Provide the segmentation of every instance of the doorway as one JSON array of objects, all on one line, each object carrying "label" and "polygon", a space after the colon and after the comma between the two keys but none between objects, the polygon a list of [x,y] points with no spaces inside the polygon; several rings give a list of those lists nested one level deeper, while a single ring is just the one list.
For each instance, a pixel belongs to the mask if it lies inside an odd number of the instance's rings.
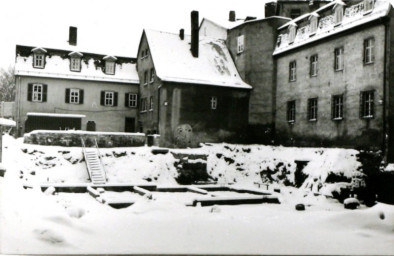
[{"label": "doorway", "polygon": [[135,131],[135,118],[131,118],[127,117],[125,119],[125,132],[134,133]]}]

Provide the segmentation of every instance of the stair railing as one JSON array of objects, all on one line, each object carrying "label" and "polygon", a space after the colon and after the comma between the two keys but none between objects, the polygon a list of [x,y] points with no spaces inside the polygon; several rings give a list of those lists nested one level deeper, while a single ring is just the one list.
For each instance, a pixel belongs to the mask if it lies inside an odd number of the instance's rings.
[{"label": "stair railing", "polygon": [[83,137],[82,139],[82,135],[80,138],[83,152],[83,154],[86,164],[88,171],[89,176],[91,181],[93,181],[93,180],[90,168],[87,162],[88,160],[86,158],[86,147]]},{"label": "stair railing", "polygon": [[94,140],[95,144],[95,149],[96,147],[98,157],[101,165],[102,167],[103,172],[105,181],[109,181],[107,179],[106,172],[104,168],[104,166],[102,160],[100,151],[98,145],[96,137]]}]

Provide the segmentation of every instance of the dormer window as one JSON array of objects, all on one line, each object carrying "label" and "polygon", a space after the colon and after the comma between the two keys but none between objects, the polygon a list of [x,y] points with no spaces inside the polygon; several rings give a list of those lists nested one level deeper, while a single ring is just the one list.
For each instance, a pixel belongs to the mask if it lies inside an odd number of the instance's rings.
[{"label": "dormer window", "polygon": [[44,68],[45,66],[45,54],[47,51],[45,49],[41,48],[35,48],[31,51],[33,52],[33,67],[36,68]]},{"label": "dormer window", "polygon": [[309,26],[310,30],[310,35],[314,35],[317,31],[318,27],[318,15],[316,14],[312,14],[310,18],[310,19],[309,23],[310,22]]},{"label": "dormer window", "polygon": [[70,58],[70,69],[71,71],[75,71],[79,72],[81,69],[81,58],[83,55],[81,53],[77,52],[73,52],[69,54]]},{"label": "dormer window", "polygon": [[364,13],[368,13],[371,12],[374,7],[374,0],[364,0]]},{"label": "dormer window", "polygon": [[296,26],[295,24],[291,24],[289,27],[289,43],[293,43],[295,39],[296,35]]},{"label": "dormer window", "polygon": [[342,3],[338,3],[334,8],[334,25],[338,25],[342,22],[343,18],[343,16],[344,10],[343,5]]},{"label": "dormer window", "polygon": [[105,61],[105,71],[104,69],[105,74],[114,75],[115,73],[115,62],[117,59],[116,57],[112,56],[107,56],[103,58]]}]

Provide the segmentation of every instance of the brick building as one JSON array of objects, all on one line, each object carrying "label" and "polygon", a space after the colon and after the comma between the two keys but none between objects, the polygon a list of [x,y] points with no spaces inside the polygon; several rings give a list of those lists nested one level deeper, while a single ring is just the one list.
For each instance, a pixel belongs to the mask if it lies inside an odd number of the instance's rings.
[{"label": "brick building", "polygon": [[141,131],[148,133],[159,133],[161,137],[160,144],[164,146],[196,146],[200,142],[212,142],[225,141],[243,134],[239,133],[247,124],[249,92],[252,87],[242,81],[223,39],[213,38],[199,38],[198,13],[192,12],[192,31],[191,36],[185,35],[183,30],[178,34],[149,30],[144,30],[140,42],[138,51],[137,68],[140,81],[140,108],[139,123]]},{"label": "brick building", "polygon": [[16,87],[15,114],[17,125],[17,136],[22,135],[26,132],[38,129],[57,130],[71,129],[97,131],[125,132],[134,132],[136,127],[138,92],[138,77],[134,58],[91,53],[78,46],[76,28],[70,27],[69,44],[62,44],[62,48],[16,45],[16,63],[15,67]]},{"label": "brick building", "polygon": [[393,10],[389,1],[379,0],[344,1],[337,0],[322,7],[312,13],[303,15],[280,27],[276,48],[273,54],[277,62],[276,125],[276,142],[289,145],[354,147],[385,150],[389,161],[393,160],[394,125],[393,112],[394,97],[393,82],[394,74],[393,35]]}]

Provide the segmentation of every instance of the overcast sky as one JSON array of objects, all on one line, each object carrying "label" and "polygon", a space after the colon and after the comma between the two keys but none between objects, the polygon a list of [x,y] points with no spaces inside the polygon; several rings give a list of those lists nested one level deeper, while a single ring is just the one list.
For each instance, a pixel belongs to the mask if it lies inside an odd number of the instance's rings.
[{"label": "overcast sky", "polygon": [[91,52],[107,53],[100,49],[109,49],[108,54],[120,54],[135,57],[142,30],[146,28],[178,33],[180,28],[184,28],[186,33],[190,34],[190,11],[195,10],[199,11],[200,22],[205,17],[218,21],[228,19],[229,10],[235,10],[237,17],[253,16],[264,17],[264,3],[268,0],[143,0],[139,1],[129,0],[0,0],[0,68],[6,68],[14,64],[15,54],[15,45],[33,43],[43,46],[51,46],[53,41],[66,43],[68,39],[68,26],[78,26],[78,43],[91,46]]}]

